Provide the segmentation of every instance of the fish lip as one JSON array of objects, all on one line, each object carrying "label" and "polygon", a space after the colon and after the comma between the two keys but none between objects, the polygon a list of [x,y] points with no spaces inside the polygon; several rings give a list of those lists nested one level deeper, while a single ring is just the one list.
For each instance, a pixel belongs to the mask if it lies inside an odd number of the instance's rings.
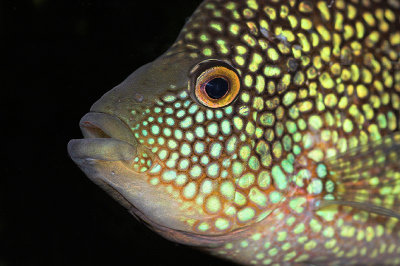
[{"label": "fish lip", "polygon": [[126,142],[119,140],[111,138],[86,138],[82,139],[73,139],[69,141],[67,148],[69,154],[73,161],[77,163],[84,162],[89,163],[96,160],[107,161],[129,161],[133,159],[136,155],[136,147]]},{"label": "fish lip", "polygon": [[127,142],[134,146],[138,144],[129,126],[118,117],[114,115],[106,113],[100,112],[93,112],[93,111],[84,115],[81,119],[79,123],[82,133],[85,138],[112,138]]},{"label": "fish lip", "polygon": [[74,139],[70,140],[67,147],[68,153],[75,162],[89,162],[94,160],[113,161],[128,161],[134,158],[137,153],[138,144],[129,127],[120,119],[116,116],[109,114],[97,112],[89,112],[81,118],[79,125],[84,138],[80,139]]}]

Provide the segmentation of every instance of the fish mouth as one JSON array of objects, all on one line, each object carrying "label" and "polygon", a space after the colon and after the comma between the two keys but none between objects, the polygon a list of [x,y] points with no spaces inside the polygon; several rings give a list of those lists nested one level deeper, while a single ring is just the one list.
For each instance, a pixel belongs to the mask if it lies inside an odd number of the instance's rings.
[{"label": "fish mouth", "polygon": [[119,118],[112,114],[97,112],[91,112],[83,116],[79,124],[84,137],[83,139],[72,139],[68,144],[68,152],[73,161],[77,164],[86,175],[90,179],[104,190],[124,207],[128,209],[131,214],[168,238],[172,239],[174,234],[170,232],[182,231],[185,232],[190,230],[189,226],[178,221],[175,214],[179,207],[179,203],[174,201],[168,193],[165,193],[164,187],[157,187],[148,183],[148,176],[144,173],[136,171],[132,167],[134,160],[143,148],[141,144],[137,142],[129,127]]},{"label": "fish mouth", "polygon": [[132,169],[132,162],[137,154],[139,144],[134,137],[129,127],[120,119],[115,115],[99,112],[89,112],[81,118],[79,125],[84,138],[70,140],[67,147],[68,152],[71,158],[81,169],[89,179],[100,187],[123,206],[130,211],[133,216],[150,224],[152,223],[145,214],[146,206],[143,207],[140,200],[145,194],[146,189],[140,190],[146,187],[146,177],[141,173],[137,172]]},{"label": "fish mouth", "polygon": [[117,117],[109,114],[96,112],[91,112],[82,117],[79,124],[84,138],[82,139],[73,139],[68,144],[68,152],[71,157],[76,163],[84,161],[98,160],[107,161],[128,161],[136,157],[138,145],[129,127],[121,120]]}]

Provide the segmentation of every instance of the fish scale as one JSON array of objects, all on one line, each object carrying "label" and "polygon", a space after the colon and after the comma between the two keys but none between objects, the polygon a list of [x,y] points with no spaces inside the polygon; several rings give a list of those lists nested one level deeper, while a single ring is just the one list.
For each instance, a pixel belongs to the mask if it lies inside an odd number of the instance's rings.
[{"label": "fish scale", "polygon": [[[114,97],[111,105],[105,95],[91,110],[117,115],[131,130],[138,148],[136,155],[127,165],[134,173],[139,173],[147,183],[176,204],[176,219],[186,226],[184,236],[170,229],[157,229],[159,223],[150,223],[158,232],[175,241],[197,246],[214,255],[243,264],[272,265],[305,263],[318,264],[400,264],[400,226],[398,222],[400,197],[400,167],[397,162],[400,156],[399,116],[400,104],[400,2],[396,0],[308,1],[250,0],[244,1],[207,0],[200,5],[186,24],[176,41],[160,60],[168,60],[162,70],[155,68],[152,78],[161,80],[153,87],[142,81],[124,83],[128,89],[138,83],[148,89],[137,91],[141,101],[133,99],[123,105]],[[240,89],[235,100],[220,108],[204,106],[193,92],[191,84],[198,63],[208,64],[208,60],[217,60],[234,68],[240,80]],[[185,76],[177,81],[169,79],[178,72]],[[147,212],[143,211],[139,217],[144,220]]]}]

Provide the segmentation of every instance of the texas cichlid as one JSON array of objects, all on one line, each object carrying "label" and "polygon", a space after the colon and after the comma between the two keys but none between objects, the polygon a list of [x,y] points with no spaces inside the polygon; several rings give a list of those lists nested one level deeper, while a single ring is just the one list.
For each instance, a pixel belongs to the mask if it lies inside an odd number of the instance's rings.
[{"label": "texas cichlid", "polygon": [[195,11],[170,49],[154,61],[143,66],[98,100],[81,120],[80,125],[84,138],[71,140],[68,146],[70,156],[92,181],[102,187],[138,218],[167,239],[196,247],[214,255],[240,264],[277,265],[400,264],[400,0],[331,0],[327,1],[289,0],[206,0]]}]

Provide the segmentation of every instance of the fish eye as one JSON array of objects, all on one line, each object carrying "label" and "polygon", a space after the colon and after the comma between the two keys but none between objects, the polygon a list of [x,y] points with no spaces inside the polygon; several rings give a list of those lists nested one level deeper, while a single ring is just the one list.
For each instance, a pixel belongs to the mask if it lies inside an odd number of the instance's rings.
[{"label": "fish eye", "polygon": [[207,107],[212,108],[219,108],[231,104],[236,98],[240,89],[240,79],[238,74],[235,69],[228,64],[217,60],[208,60],[197,65],[192,71],[192,84],[191,93],[198,102]]}]

